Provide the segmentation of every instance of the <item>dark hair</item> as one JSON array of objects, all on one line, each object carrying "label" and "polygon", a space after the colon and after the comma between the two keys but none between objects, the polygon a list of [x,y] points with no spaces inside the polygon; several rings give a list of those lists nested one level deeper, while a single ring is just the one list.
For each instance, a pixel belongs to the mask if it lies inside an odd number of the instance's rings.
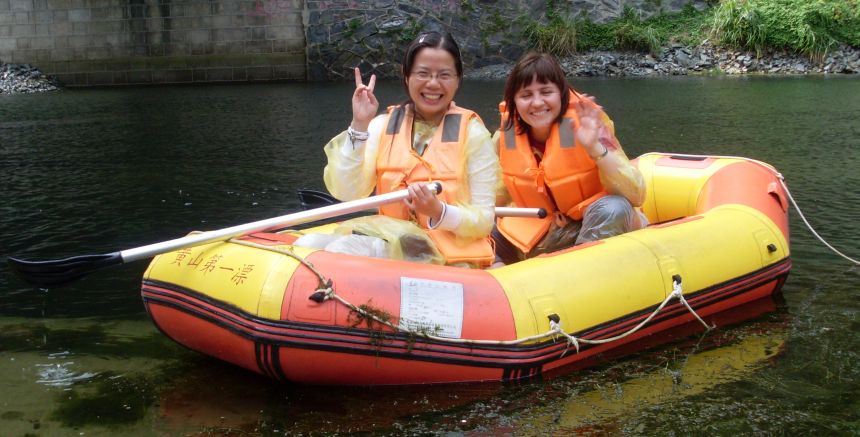
[{"label": "dark hair", "polygon": [[405,52],[402,64],[402,69],[403,83],[406,91],[407,99],[403,104],[413,103],[409,94],[408,83],[408,79],[417,56],[420,51],[425,48],[432,48],[445,50],[453,57],[458,78],[461,85],[463,74],[463,66],[459,47],[451,34],[446,32],[443,36],[440,32],[433,31],[419,34],[410,44]]},{"label": "dark hair", "polygon": [[[506,81],[504,92],[504,100],[509,116],[503,130],[510,129],[513,125],[514,119],[519,117],[515,102],[515,95],[521,88],[529,86],[535,79],[540,83],[551,83],[557,85],[561,94],[561,110],[555,122],[560,122],[569,103],[569,92],[571,88],[566,79],[565,74],[561,66],[554,56],[546,53],[534,52],[529,52],[517,61]],[[525,123],[519,123],[518,134],[529,133],[530,127]]]}]

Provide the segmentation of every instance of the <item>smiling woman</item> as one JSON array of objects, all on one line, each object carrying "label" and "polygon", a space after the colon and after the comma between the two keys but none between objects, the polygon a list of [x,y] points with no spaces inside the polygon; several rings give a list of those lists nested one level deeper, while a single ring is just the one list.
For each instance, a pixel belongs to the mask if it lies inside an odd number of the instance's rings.
[{"label": "smiling woman", "polygon": [[500,105],[502,120],[497,140],[504,184],[514,206],[544,208],[554,214],[543,219],[501,218],[492,234],[496,249],[496,265],[500,266],[574,245],[595,241],[639,229],[648,224],[647,220],[633,208],[642,206],[645,196],[645,182],[640,171],[631,165],[615,136],[614,124],[590,96],[578,93],[569,85],[558,61],[551,54],[532,52],[522,57],[514,67],[506,83],[504,100]]},{"label": "smiling woman", "polygon": [[[405,80],[409,97],[415,108],[416,115],[425,121],[438,125],[441,121],[459,87],[459,79],[462,73],[462,63],[455,59],[448,51],[438,48],[427,48],[420,51],[416,56],[407,58],[408,63],[403,66],[404,71],[410,71]],[[408,65],[410,60],[413,65]]]},{"label": "smiling woman", "polygon": [[[365,84],[358,68],[355,69],[355,89],[352,100],[353,117],[349,128],[333,139],[325,147],[328,163],[324,172],[325,183],[330,192],[340,200],[350,200],[367,196],[375,189],[378,194],[408,188],[410,195],[406,202],[384,206],[380,211],[383,216],[415,223],[421,228],[387,235],[373,234],[368,236],[385,240],[387,256],[401,258],[403,251],[399,247],[406,241],[421,241],[422,255],[417,258],[448,264],[459,263],[484,267],[493,261],[493,252],[487,237],[492,227],[498,164],[489,133],[475,112],[457,106],[453,101],[462,83],[463,67],[458,46],[450,35],[429,32],[421,35],[409,45],[402,63],[403,82],[408,98],[404,103],[389,107],[387,113],[377,116],[379,104],[374,94],[375,74]],[[440,181],[443,187],[440,198],[420,184],[431,180]],[[327,250],[343,251],[342,242],[324,244]]]}]

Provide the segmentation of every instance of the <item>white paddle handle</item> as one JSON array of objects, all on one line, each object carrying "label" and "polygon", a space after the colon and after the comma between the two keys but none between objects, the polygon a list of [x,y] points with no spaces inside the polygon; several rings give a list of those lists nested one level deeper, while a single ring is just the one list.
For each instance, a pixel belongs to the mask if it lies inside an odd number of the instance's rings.
[{"label": "white paddle handle", "polygon": [[[244,224],[218,230],[211,231],[121,251],[120,254],[124,262],[128,262],[151,257],[159,254],[166,253],[182,248],[191,247],[232,238],[266,230],[294,226],[315,221],[344,215],[377,207],[405,199],[409,197],[409,193],[407,189],[389,193],[327,206]],[[443,187],[437,182],[433,182],[427,186],[439,193]]]}]

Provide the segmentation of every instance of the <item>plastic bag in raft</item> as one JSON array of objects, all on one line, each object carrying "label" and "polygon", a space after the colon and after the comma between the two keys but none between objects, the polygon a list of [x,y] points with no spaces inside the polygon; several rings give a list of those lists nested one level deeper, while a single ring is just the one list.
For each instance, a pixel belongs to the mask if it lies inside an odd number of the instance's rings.
[{"label": "plastic bag in raft", "polygon": [[419,227],[414,222],[383,216],[367,216],[352,219],[342,223],[334,232],[340,234],[355,234],[379,238],[387,242],[388,258],[431,264],[444,264],[445,258],[439,253],[430,237]]},{"label": "plastic bag in raft", "polygon": [[407,261],[432,264],[444,264],[445,259],[438,251],[430,238],[422,229],[412,222],[383,216],[368,216],[352,219],[344,222],[335,229],[333,234],[310,233],[300,237],[294,244],[298,246],[322,249],[327,251],[362,256],[405,260]]}]

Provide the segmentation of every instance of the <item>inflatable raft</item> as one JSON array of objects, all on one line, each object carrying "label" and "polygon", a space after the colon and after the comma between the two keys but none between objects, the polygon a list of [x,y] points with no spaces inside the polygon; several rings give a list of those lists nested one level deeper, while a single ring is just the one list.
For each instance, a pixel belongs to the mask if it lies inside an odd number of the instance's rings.
[{"label": "inflatable raft", "polygon": [[[777,171],[766,164],[748,159],[649,153],[634,160],[647,181],[648,195],[642,210],[653,224],[644,229],[491,270],[477,270],[354,256],[292,246],[300,231],[267,232],[164,254],[155,258],[143,276],[142,297],[153,322],[169,337],[186,347],[279,380],[316,384],[368,385],[508,381],[573,370],[709,328],[723,320],[743,319],[737,309],[778,292],[790,271],[786,190]],[[331,232],[335,225],[325,225],[305,231]]]}]

